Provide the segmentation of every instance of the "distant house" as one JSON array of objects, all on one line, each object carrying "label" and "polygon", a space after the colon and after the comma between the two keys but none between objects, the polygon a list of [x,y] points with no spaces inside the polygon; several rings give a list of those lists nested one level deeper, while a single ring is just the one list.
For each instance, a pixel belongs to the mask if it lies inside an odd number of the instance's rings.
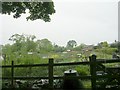
[{"label": "distant house", "polygon": [[29,55],[32,55],[34,53],[32,52],[28,52]]},{"label": "distant house", "polygon": [[64,54],[68,53],[64,51],[65,52],[61,52]]},{"label": "distant house", "polygon": [[72,51],[68,49],[67,52],[68,52]]}]

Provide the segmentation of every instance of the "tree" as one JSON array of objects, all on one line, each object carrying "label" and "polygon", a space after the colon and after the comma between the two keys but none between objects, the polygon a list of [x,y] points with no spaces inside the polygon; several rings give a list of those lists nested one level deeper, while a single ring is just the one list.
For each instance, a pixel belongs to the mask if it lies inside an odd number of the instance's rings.
[{"label": "tree", "polygon": [[9,38],[9,40],[14,42],[15,43],[20,43],[24,41],[25,39],[24,35],[15,34],[13,35]]},{"label": "tree", "polygon": [[9,44],[5,44],[7,45],[2,46],[2,53],[7,55],[12,54],[11,45]]},{"label": "tree", "polygon": [[37,37],[34,35],[27,35],[26,38],[26,47],[28,52],[32,51],[30,52],[32,52],[36,50],[36,42],[35,44],[34,39]]},{"label": "tree", "polygon": [[70,49],[71,49],[77,46],[77,42],[74,40],[69,40],[67,43],[67,48]]},{"label": "tree", "polygon": [[31,51],[35,51],[36,49],[36,42],[35,44],[34,39],[37,37],[33,35],[29,35],[21,34],[23,35],[15,34],[13,35],[8,39],[14,42],[14,45],[13,43],[12,48],[13,52],[21,52],[21,50],[25,49],[23,50],[27,52]]},{"label": "tree", "polygon": [[61,52],[65,51],[65,47],[61,46],[59,46],[55,44],[53,47],[54,51],[57,52]]},{"label": "tree", "polygon": [[109,47],[109,43],[108,45],[107,41],[102,42],[98,43],[98,47],[101,48],[105,47],[103,48],[108,47]]},{"label": "tree", "polygon": [[13,17],[15,18],[19,18],[21,15],[26,13],[26,10],[29,10],[29,14],[31,14],[27,17],[25,18],[28,20],[32,20],[32,21],[37,19],[41,19],[45,21],[45,22],[49,22],[50,20],[50,15],[54,14],[55,13],[54,4],[52,1],[52,0],[49,1],[51,2],[42,2],[44,1],[38,2],[1,2],[2,4],[2,12],[0,12],[0,13],[5,14],[11,15],[9,14],[14,13]]},{"label": "tree", "polygon": [[74,48],[74,50],[81,51],[86,45],[83,43],[79,45]]},{"label": "tree", "polygon": [[17,34],[12,35],[9,39],[9,40],[14,42],[14,44],[12,46],[12,51],[15,52],[20,51],[21,47],[22,47],[22,43],[24,39],[24,36]]},{"label": "tree", "polygon": [[110,47],[115,48],[117,48],[119,53],[120,53],[120,42],[118,41],[115,42],[111,44],[110,43]]},{"label": "tree", "polygon": [[43,52],[48,52],[52,50],[53,49],[53,45],[52,45],[51,41],[50,41],[47,39],[40,39],[42,40],[37,40],[36,44],[37,42],[37,47],[38,51]]}]

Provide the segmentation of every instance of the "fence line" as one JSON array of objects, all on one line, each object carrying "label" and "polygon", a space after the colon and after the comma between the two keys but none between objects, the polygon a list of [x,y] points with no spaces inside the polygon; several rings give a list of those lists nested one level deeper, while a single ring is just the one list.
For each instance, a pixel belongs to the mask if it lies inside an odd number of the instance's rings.
[{"label": "fence line", "polygon": [[[96,79],[99,78],[105,78],[112,77],[116,77],[116,75],[111,75],[113,76],[107,75],[97,76],[96,73],[97,69],[96,71],[96,64],[99,63],[113,63],[120,62],[120,59],[110,59],[112,60],[108,59],[110,60],[100,59],[96,59],[96,57],[97,56],[93,55],[90,57],[89,58],[90,61],[88,62],[89,61],[85,62],[81,62],[65,63],[54,63],[54,59],[52,58],[49,59],[49,63],[47,64],[39,64],[23,65],[14,65],[14,61],[13,60],[11,65],[1,66],[0,67],[1,68],[11,68],[11,77],[1,77],[0,79],[9,79],[11,80],[12,88],[14,85],[14,80],[17,79],[25,80],[38,79],[49,79],[49,86],[50,90],[52,90],[54,88],[53,85],[53,80],[56,79],[72,78],[83,79],[90,79],[91,81],[92,86],[93,90],[96,89],[96,84],[97,86],[96,81]],[[90,74],[92,75],[82,76],[76,76],[66,77],[62,76],[58,77],[54,77],[53,72],[53,67],[56,66],[67,66],[69,65],[90,65]],[[38,66],[43,66],[41,67],[46,66],[48,66],[48,77],[33,77],[35,76],[31,77],[15,77],[14,74],[14,68],[19,67],[19,68],[22,67],[36,67]]]}]

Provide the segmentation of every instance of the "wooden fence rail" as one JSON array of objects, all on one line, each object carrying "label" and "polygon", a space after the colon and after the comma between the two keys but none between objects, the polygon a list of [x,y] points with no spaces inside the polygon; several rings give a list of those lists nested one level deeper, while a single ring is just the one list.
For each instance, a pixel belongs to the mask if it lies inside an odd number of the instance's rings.
[{"label": "wooden fence rail", "polygon": [[[56,75],[56,78],[53,74],[54,70],[53,69],[54,66],[61,66],[76,65],[90,65],[90,75],[84,76],[71,76],[70,78],[85,79],[90,79],[91,81],[91,85],[93,90],[97,89],[96,88],[97,83],[96,82],[97,79],[100,78],[116,77],[116,75],[111,75],[113,76],[107,75],[100,75],[102,76],[96,75],[97,68],[96,70],[96,65],[100,63],[100,64],[103,63],[113,63],[120,62],[120,59],[111,59],[107,60],[103,59],[96,59],[96,57],[97,56],[93,55],[89,57],[89,63],[88,61],[86,62],[81,62],[65,63],[54,63],[54,59],[52,58],[49,59],[49,63],[47,64],[39,64],[23,65],[14,65],[14,61],[13,60],[11,65],[1,66],[0,67],[1,68],[11,68],[11,77],[0,77],[0,79],[10,79],[11,81],[12,86],[14,86],[14,80],[18,79],[22,80],[26,80],[39,79],[49,79],[49,86],[50,90],[52,90],[54,88],[53,85],[53,80],[56,79],[63,79],[67,77],[61,76],[57,77]],[[47,66],[48,68],[48,77],[33,77],[35,76],[31,77],[20,77],[20,76],[18,77],[14,76],[14,68],[29,67],[39,67],[37,66],[42,67]],[[120,76],[118,76],[119,77],[120,79]]]}]

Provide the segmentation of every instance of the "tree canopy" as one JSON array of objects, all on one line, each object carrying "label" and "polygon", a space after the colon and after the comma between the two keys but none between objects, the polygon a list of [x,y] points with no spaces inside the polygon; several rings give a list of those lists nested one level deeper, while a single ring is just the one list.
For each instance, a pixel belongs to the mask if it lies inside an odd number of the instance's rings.
[{"label": "tree canopy", "polygon": [[75,47],[76,45],[77,47],[77,42],[74,40],[69,40],[67,43],[67,48],[71,49]]},{"label": "tree canopy", "polygon": [[2,4],[2,12],[0,12],[0,13],[5,14],[11,15],[11,13],[15,14],[12,16],[15,18],[19,18],[21,15],[26,13],[26,10],[29,10],[29,14],[31,14],[27,17],[25,18],[28,20],[33,20],[31,21],[39,19],[46,21],[44,22],[50,22],[51,18],[50,20],[50,15],[51,15],[55,13],[54,4],[51,0],[51,2],[46,2],[40,1],[42,2],[1,2]]}]

